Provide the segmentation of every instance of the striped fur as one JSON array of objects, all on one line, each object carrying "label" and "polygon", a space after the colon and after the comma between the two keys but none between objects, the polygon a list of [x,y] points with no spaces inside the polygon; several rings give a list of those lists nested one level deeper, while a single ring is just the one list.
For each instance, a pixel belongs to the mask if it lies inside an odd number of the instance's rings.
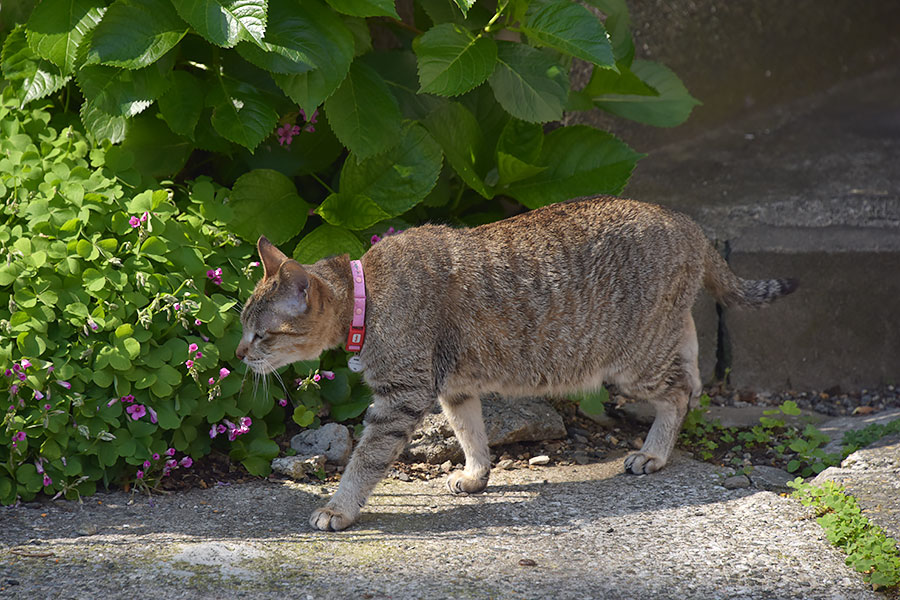
[{"label": "striped fur", "polygon": [[[613,382],[626,394],[652,402],[658,414],[641,450],[625,459],[626,471],[649,474],[666,464],[692,397],[700,393],[696,336],[690,309],[701,286],[721,302],[741,306],[760,306],[795,289],[793,280],[742,280],[734,275],[697,226],[689,218],[656,205],[604,196],[553,205],[469,230],[427,225],[384,239],[362,257],[367,282],[367,338],[360,356],[375,399],[366,416],[366,428],[334,497],[310,518],[314,528],[340,530],[354,522],[367,498],[437,398],[441,404],[466,454],[465,470],[451,474],[448,484],[452,492],[478,492],[485,488],[491,468],[479,397],[490,391],[510,395],[565,393]],[[262,238],[258,247],[267,272],[243,311],[244,334],[236,354],[259,373],[318,355],[321,351],[342,344],[350,326],[353,295],[348,256],[333,257],[302,268]]]}]

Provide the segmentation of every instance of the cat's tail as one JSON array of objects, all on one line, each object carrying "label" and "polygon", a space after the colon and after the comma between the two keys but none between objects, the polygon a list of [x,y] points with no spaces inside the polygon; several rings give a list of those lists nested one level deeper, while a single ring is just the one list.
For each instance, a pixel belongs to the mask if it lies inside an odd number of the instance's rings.
[{"label": "cat's tail", "polygon": [[783,296],[790,294],[798,288],[798,281],[794,279],[767,279],[755,280],[743,279],[735,275],[722,257],[712,246],[708,244],[703,280],[704,286],[711,295],[722,305],[755,308],[764,306]]}]

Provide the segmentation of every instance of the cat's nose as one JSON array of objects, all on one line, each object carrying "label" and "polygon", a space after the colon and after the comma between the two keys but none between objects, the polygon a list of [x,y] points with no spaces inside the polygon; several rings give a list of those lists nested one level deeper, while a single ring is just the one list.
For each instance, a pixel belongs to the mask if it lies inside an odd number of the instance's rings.
[{"label": "cat's nose", "polygon": [[243,361],[247,353],[247,346],[242,340],[238,345],[235,351],[235,355],[238,359]]}]

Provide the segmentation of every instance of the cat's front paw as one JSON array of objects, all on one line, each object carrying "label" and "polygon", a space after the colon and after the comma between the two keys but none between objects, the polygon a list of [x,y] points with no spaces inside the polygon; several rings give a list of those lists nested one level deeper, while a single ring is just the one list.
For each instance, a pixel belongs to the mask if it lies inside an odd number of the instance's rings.
[{"label": "cat's front paw", "polygon": [[449,489],[453,494],[472,493],[478,493],[483,491],[486,487],[488,482],[489,474],[478,477],[468,475],[463,471],[456,471],[449,476],[447,483]]},{"label": "cat's front paw", "polygon": [[626,473],[639,475],[652,473],[662,468],[666,463],[666,459],[658,456],[642,452],[635,452],[626,458],[624,464]]},{"label": "cat's front paw", "polygon": [[326,531],[338,531],[348,528],[356,518],[343,513],[335,509],[326,506],[315,510],[312,514],[309,521],[311,526],[315,529]]}]

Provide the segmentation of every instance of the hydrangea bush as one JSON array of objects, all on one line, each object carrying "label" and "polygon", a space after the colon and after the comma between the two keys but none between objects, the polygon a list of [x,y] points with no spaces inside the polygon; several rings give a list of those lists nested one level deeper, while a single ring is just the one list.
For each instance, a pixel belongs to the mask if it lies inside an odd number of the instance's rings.
[{"label": "hydrangea bush", "polygon": [[[254,473],[265,473],[278,448],[271,438],[284,430],[284,390],[242,383],[242,372],[232,355],[239,336],[237,298],[246,298],[261,270],[253,261],[255,248],[231,235],[223,224],[234,217],[226,201],[229,191],[203,178],[187,186],[164,188],[138,174],[127,151],[115,147],[97,148],[74,126],[53,127],[47,111],[19,111],[6,93],[0,111],[4,142],[0,164],[0,389],[2,422],[0,426],[0,503],[30,498],[39,492],[70,497],[93,492],[98,482],[148,482],[209,452],[215,443]],[[301,393],[309,404],[294,408],[298,421],[311,425],[321,405],[320,397],[305,389]],[[213,435],[220,424],[230,435]],[[346,373],[340,373],[344,387],[350,388]]]}]

